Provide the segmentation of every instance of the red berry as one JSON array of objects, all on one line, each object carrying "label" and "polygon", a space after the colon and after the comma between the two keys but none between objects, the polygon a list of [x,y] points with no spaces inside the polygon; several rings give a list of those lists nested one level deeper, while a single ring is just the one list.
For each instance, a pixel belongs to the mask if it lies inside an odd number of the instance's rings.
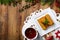
[{"label": "red berry", "polygon": [[46,39],[47,40],[53,40],[53,36],[51,36]]}]

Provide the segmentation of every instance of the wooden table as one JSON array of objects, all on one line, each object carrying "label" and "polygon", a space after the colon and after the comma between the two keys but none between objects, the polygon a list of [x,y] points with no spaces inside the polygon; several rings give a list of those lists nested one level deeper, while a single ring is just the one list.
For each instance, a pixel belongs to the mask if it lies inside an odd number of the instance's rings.
[{"label": "wooden table", "polygon": [[[35,12],[33,11],[37,10],[41,8],[46,9],[44,8],[50,7],[48,5],[42,6],[41,7],[40,3],[35,4],[37,5],[31,6],[31,7],[27,9],[22,12],[19,12],[19,10],[23,5],[24,4],[25,6],[24,0],[21,5],[20,3],[20,6],[19,4],[15,7],[14,8],[11,4],[11,6],[5,5],[0,5],[0,40],[23,40],[24,37],[22,35],[21,30],[22,32],[22,28],[24,24],[25,23],[23,23],[27,16],[31,14],[29,13]],[[55,8],[54,7],[54,9],[55,9]]]}]

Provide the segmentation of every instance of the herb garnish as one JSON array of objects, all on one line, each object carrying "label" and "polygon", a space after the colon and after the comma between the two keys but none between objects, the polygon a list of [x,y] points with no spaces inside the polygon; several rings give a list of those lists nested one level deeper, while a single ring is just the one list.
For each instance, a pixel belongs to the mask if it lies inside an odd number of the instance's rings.
[{"label": "herb garnish", "polygon": [[47,25],[49,23],[48,19],[45,19],[43,23],[43,24]]}]

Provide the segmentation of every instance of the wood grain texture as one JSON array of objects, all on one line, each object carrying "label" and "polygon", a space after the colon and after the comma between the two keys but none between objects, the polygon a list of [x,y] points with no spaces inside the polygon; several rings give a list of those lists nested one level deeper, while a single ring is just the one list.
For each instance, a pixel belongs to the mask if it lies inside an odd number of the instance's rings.
[{"label": "wood grain texture", "polygon": [[[0,3],[0,40],[23,40],[24,38],[22,35],[22,28],[24,24],[24,22],[27,16],[28,16],[33,12],[41,8],[44,9],[48,7],[49,7],[49,5],[45,5],[45,6],[40,5],[40,3],[35,4],[37,5],[31,6],[31,7],[27,9],[22,12],[19,12],[19,8],[20,9],[25,5],[30,3],[27,3],[23,1],[21,2],[23,3],[16,5],[18,6],[14,7],[11,5],[12,6],[5,5],[1,5]],[[55,9],[57,8],[52,8]],[[53,6],[54,6],[54,5],[53,4]]]},{"label": "wood grain texture", "polygon": [[8,28],[7,25],[7,6],[3,5],[1,5],[1,18],[0,16],[2,25],[2,31],[1,29],[2,33],[1,36],[2,39],[0,40],[7,40],[8,29],[6,28]]},{"label": "wood grain texture", "polygon": [[16,11],[17,7],[10,6],[8,9],[8,14],[9,12],[8,17],[8,24],[9,28],[8,26],[9,32],[8,31],[9,34],[9,40],[16,40],[16,28],[17,26],[16,15],[17,12]]}]

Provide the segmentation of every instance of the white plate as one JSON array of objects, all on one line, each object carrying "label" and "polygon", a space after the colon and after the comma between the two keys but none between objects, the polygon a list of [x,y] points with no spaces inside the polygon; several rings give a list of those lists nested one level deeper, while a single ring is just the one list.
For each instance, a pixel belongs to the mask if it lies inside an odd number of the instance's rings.
[{"label": "white plate", "polygon": [[[53,13],[49,10],[43,10],[45,11],[41,12],[41,14],[38,18],[37,17],[35,22],[38,30],[38,31],[40,34],[42,36],[54,30],[60,26],[60,23],[56,20],[56,16],[52,14],[55,14]],[[43,30],[37,21],[38,19],[46,15],[47,14],[49,14],[54,23],[54,25],[50,26],[47,30]]]}]

